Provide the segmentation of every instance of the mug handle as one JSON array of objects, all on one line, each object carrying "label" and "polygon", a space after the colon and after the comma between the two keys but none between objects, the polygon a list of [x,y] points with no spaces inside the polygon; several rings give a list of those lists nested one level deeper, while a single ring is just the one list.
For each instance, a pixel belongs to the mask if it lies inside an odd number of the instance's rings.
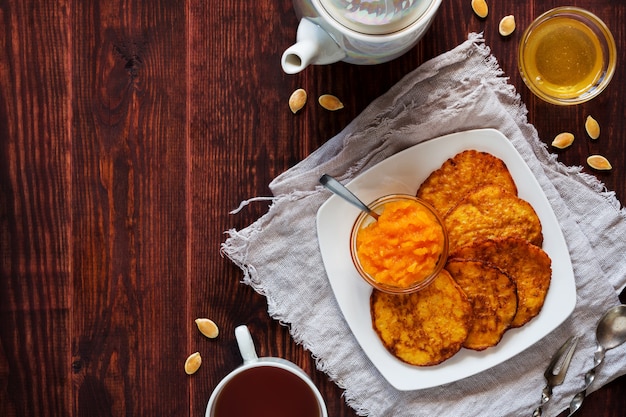
[{"label": "mug handle", "polygon": [[251,336],[249,329],[246,325],[239,325],[235,330],[235,334],[240,352],[242,357],[245,364],[259,360],[256,353],[254,343]]}]

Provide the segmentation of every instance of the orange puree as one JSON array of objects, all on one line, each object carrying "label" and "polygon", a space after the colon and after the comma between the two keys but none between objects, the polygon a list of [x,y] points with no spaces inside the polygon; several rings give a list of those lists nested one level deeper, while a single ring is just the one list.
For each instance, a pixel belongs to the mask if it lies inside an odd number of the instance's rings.
[{"label": "orange puree", "polygon": [[436,217],[418,202],[410,200],[401,200],[384,204],[383,211],[378,219],[359,231],[357,235],[357,254],[363,269],[377,281],[384,284],[399,287],[408,287],[428,277],[434,270],[443,250],[444,242],[444,232]]}]

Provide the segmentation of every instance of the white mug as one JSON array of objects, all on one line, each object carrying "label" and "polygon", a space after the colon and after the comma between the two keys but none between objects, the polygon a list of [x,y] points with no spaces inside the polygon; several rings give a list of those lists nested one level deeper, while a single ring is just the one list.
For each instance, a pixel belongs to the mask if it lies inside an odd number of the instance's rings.
[{"label": "white mug", "polygon": [[[389,61],[407,52],[421,39],[431,24],[443,0],[378,0],[354,2],[350,0],[293,0],[294,8],[299,20],[296,43],[286,49],[282,56],[281,63],[283,70],[289,74],[298,73],[311,64],[328,64],[340,61],[357,64],[375,64]],[[368,13],[366,7],[378,7],[381,11]],[[355,7],[362,8],[354,11]],[[364,19],[362,12],[366,12]]]},{"label": "white mug", "polygon": [[235,334],[241,355],[244,363],[221,380],[214,390],[208,402],[205,417],[217,417],[238,415],[273,416],[290,415],[324,417],[328,417],[326,406],[322,396],[307,374],[303,370],[293,363],[284,359],[272,357],[258,358],[249,329],[244,324],[235,328]]}]

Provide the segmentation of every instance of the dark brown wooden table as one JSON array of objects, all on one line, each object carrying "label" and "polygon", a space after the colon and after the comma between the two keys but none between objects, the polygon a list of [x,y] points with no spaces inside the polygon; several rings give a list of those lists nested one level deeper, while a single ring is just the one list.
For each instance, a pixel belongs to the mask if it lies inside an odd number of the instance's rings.
[{"label": "dark brown wooden table", "polygon": [[[330,417],[356,416],[341,397],[342,391],[317,370],[309,353],[292,341],[287,329],[268,317],[265,298],[241,283],[241,270],[220,255],[225,229],[242,229],[267,211],[267,203],[254,203],[237,215],[228,214],[244,199],[269,194],[268,183],[340,131],[373,100],[421,63],[458,45],[471,32],[483,32],[488,45],[527,106],[529,120],[548,144],[559,131],[570,130],[579,138],[570,149],[558,152],[558,160],[569,165],[584,165],[588,153],[603,153],[615,167],[610,173],[583,170],[598,177],[623,202],[626,197],[626,79],[623,53],[626,49],[626,3],[607,0],[490,2],[490,16],[482,21],[472,14],[469,0],[445,0],[429,33],[411,52],[389,63],[371,67],[342,64],[309,68],[297,75],[284,75],[279,64],[282,51],[294,41],[297,22],[290,0],[231,2],[196,0],[110,1],[81,0],[3,0],[0,9],[0,416],[201,416],[209,395],[220,379],[241,362],[232,333],[237,324],[248,323],[258,344],[258,354],[280,356],[294,361],[310,373],[327,401]],[[516,69],[516,46],[525,27],[541,12],[563,4],[579,5],[599,15],[612,29],[620,52],[617,71],[609,89],[587,104],[571,107],[554,107],[535,98],[523,84]],[[626,409],[626,378],[621,377],[587,399],[580,416],[623,416]],[[326,112],[310,100],[306,111],[294,116],[287,107],[288,96],[300,86],[313,96],[329,92],[341,98],[346,107],[337,113]],[[193,326],[196,317],[209,317],[218,323],[222,334],[215,340],[204,339]],[[590,113],[602,124],[602,138],[596,142],[585,139],[583,120]],[[515,14],[518,30],[508,39],[497,35],[498,20],[506,14]],[[185,357],[198,350],[205,360],[198,373],[190,377],[182,371]]]}]

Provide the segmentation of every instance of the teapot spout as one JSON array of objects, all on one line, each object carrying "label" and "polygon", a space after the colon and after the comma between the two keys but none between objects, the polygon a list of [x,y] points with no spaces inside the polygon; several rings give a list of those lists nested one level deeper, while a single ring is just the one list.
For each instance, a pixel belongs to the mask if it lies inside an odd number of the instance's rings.
[{"label": "teapot spout", "polygon": [[309,65],[314,64],[322,65],[337,62],[346,57],[346,54],[332,37],[322,28],[308,19],[303,18],[298,26],[296,43],[283,52],[281,63],[282,67],[285,73],[290,74],[295,74],[301,71]]}]

